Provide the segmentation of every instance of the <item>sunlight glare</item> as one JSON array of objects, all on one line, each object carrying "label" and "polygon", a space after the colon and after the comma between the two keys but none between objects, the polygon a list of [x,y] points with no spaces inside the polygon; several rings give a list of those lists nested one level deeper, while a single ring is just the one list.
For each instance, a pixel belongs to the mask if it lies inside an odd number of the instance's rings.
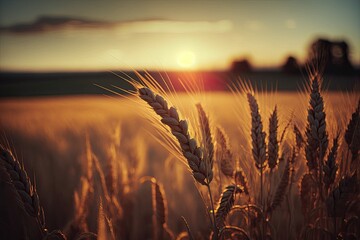
[{"label": "sunlight glare", "polygon": [[189,51],[181,51],[183,52],[179,52],[177,56],[177,62],[180,67],[185,68],[190,68],[195,66],[196,61],[196,57],[194,53],[195,52]]}]

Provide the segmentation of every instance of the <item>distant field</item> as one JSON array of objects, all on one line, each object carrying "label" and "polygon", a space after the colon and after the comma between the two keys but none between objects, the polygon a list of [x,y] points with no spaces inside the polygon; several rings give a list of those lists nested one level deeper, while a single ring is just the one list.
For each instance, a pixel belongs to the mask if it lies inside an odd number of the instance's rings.
[{"label": "distant field", "polygon": [[[106,94],[110,93],[96,86],[95,84],[108,87],[114,85],[128,90],[129,86],[123,79],[110,72],[78,73],[12,73],[0,72],[0,97],[42,96],[63,95],[69,95]],[[179,78],[184,80],[189,79],[195,79],[203,81],[206,90],[215,91],[222,91],[228,89],[228,85],[238,80],[240,77],[249,81],[255,86],[263,89],[267,89],[283,91],[296,91],[300,89],[307,74],[286,74],[275,71],[258,71],[253,73],[241,74],[236,74],[229,72],[196,72],[192,73],[170,72],[150,72],[156,79],[165,78],[169,78],[176,82]],[[335,91],[340,91],[353,90],[355,85],[359,89],[360,76],[357,72],[352,75],[333,75],[325,76],[325,85],[328,90]],[[135,73],[131,72],[119,73],[118,74],[124,77],[128,75],[136,79]],[[177,85],[177,90],[181,90],[181,86]]]}]

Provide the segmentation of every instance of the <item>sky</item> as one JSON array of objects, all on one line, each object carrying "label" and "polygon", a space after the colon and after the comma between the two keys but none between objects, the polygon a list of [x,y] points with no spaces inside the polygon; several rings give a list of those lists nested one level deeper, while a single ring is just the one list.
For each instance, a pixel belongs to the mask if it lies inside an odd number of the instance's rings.
[{"label": "sky", "polygon": [[163,1],[94,1],[90,0],[62,1],[48,0],[44,1],[0,0],[0,71],[84,71],[146,69],[185,70],[221,70],[228,69],[232,61],[247,58],[253,66],[260,68],[276,67],[282,64],[289,55],[295,56],[300,62],[304,62],[307,56],[309,45],[316,39],[320,37],[335,41],[344,40],[350,45],[350,57],[353,64],[360,65],[360,0],[311,0],[246,1],[242,0],[208,1],[173,0]]}]

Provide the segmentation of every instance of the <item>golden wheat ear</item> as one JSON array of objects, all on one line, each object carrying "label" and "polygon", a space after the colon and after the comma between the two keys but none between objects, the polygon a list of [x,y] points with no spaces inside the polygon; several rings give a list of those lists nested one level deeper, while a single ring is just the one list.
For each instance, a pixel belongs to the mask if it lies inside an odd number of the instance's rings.
[{"label": "golden wheat ear", "polygon": [[265,139],[266,135],[264,131],[263,130],[263,124],[262,122],[258,104],[256,98],[250,93],[247,94],[248,102],[250,107],[251,115],[251,128],[252,150],[252,154],[255,161],[256,167],[261,170],[266,167],[266,148]]},{"label": "golden wheat ear", "polygon": [[233,155],[228,145],[228,141],[224,131],[222,129],[218,128],[216,130],[216,135],[217,159],[220,163],[220,169],[222,173],[226,176],[231,177],[233,177],[234,173],[234,162]]},{"label": "golden wheat ear", "polygon": [[278,135],[278,122],[277,107],[276,105],[269,119],[269,128],[268,147],[268,164],[270,169],[272,170],[276,167],[279,156],[279,143],[277,133]]},{"label": "golden wheat ear", "polygon": [[322,167],[322,163],[326,153],[328,146],[328,135],[326,129],[326,114],[324,108],[324,101],[320,91],[321,85],[321,76],[317,74],[313,77],[310,88],[310,98],[308,111],[306,133],[306,142],[305,151],[306,155],[307,165],[310,171],[317,170],[319,165]]},{"label": "golden wheat ear", "polygon": [[0,236],[11,236],[11,238],[2,238],[5,239],[14,239],[14,236],[19,236],[19,239],[40,239],[45,236],[46,233],[44,215],[43,209],[40,207],[39,198],[35,188],[31,183],[24,168],[8,149],[0,145],[0,181],[1,185],[0,192],[0,196],[1,202],[0,209],[4,210],[1,217],[3,219],[9,224],[7,225],[1,224],[0,229]]},{"label": "golden wheat ear", "polygon": [[198,145],[195,139],[190,137],[188,129],[188,122],[179,118],[179,114],[176,108],[172,107],[169,108],[168,103],[163,97],[159,95],[154,93],[151,89],[145,87],[138,89],[140,98],[147,102],[150,106],[161,118],[162,123],[170,128],[171,133],[178,141],[183,155],[186,159],[189,167],[192,171],[193,176],[196,181],[203,185],[209,185],[213,177],[213,173],[211,168],[207,167],[207,163],[204,158],[204,149]]},{"label": "golden wheat ear", "polygon": [[241,188],[235,185],[230,185],[225,188],[225,189],[221,195],[217,208],[215,211],[215,219],[217,228],[220,230],[226,226],[226,218],[234,204],[235,198],[235,194],[238,193],[242,193],[243,191]]}]

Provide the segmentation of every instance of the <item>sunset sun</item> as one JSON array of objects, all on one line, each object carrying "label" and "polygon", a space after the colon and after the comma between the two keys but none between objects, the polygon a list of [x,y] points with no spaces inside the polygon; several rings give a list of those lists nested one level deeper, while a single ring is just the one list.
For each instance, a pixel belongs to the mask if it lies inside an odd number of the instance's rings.
[{"label": "sunset sun", "polygon": [[194,53],[195,52],[189,51],[182,51],[177,54],[177,62],[180,67],[185,68],[190,68],[195,66],[196,62],[196,57]]}]

